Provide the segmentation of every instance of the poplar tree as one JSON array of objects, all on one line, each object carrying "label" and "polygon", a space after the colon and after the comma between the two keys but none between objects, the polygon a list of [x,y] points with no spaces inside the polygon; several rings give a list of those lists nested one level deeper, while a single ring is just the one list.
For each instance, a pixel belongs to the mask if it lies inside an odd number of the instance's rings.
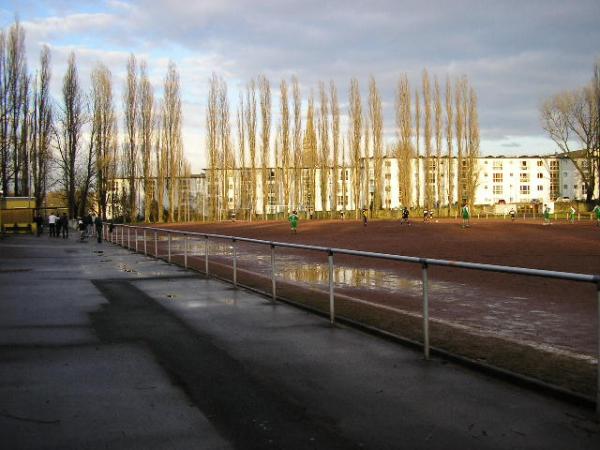
[{"label": "poplar tree", "polygon": [[374,178],[375,183],[373,197],[373,209],[376,211],[382,209],[383,181],[383,117],[381,100],[377,86],[374,78],[371,75],[369,87],[369,112],[371,127],[372,144],[373,152]]},{"label": "poplar tree", "polygon": [[352,179],[353,189],[353,197],[355,212],[355,218],[358,219],[360,210],[359,197],[361,182],[360,170],[362,129],[362,112],[360,92],[358,80],[354,78],[351,80],[349,96],[349,141],[351,158],[353,166],[353,175]]},{"label": "poplar tree", "polygon": [[270,205],[269,190],[272,185],[269,166],[270,162],[270,142],[271,120],[271,94],[269,81],[263,74],[258,79],[259,89],[261,120],[261,154],[262,176],[263,217],[263,221],[267,219],[268,206]]},{"label": "poplar tree", "polygon": [[128,182],[128,198],[126,212],[129,221],[135,221],[137,217],[136,202],[137,174],[137,162],[138,154],[137,150],[138,130],[138,115],[139,109],[138,96],[137,63],[135,55],[131,54],[128,60],[127,67],[127,74],[123,98],[124,120],[126,136],[125,150],[126,174]]},{"label": "poplar tree", "polygon": [[141,165],[143,181],[144,199],[144,219],[146,223],[150,222],[150,218],[152,209],[152,202],[155,188],[152,182],[152,149],[154,138],[155,126],[156,120],[155,115],[154,94],[153,87],[148,77],[146,62],[142,61],[140,65],[140,78],[138,92],[139,111],[138,124],[140,145]]},{"label": "poplar tree", "polygon": [[413,147],[411,142],[412,132],[411,99],[409,83],[407,75],[403,74],[400,78],[398,84],[396,98],[396,122],[398,137],[398,144],[396,148],[396,156],[398,167],[398,176],[399,196],[401,204],[406,207],[412,206],[412,188],[413,184],[412,173]]}]

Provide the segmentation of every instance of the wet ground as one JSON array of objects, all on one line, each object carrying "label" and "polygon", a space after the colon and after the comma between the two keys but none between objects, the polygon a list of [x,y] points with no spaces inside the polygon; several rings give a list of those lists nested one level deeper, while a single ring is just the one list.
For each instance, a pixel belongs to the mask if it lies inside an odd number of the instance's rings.
[{"label": "wet ground", "polygon": [[107,244],[49,241],[45,238],[21,237],[0,242],[0,429],[3,446],[10,449],[67,448],[284,449],[440,449],[453,448],[476,449],[521,448],[558,449],[596,449],[600,444],[600,432],[593,410],[532,391],[436,357],[426,362],[420,352],[341,325],[331,326],[326,319],[213,279]]},{"label": "wet ground", "polygon": [[[593,362],[597,361],[597,319],[594,287],[570,282],[484,273],[433,268],[430,272],[429,292],[431,321],[459,328],[473,334],[495,336],[511,341]],[[419,271],[401,264],[387,264],[364,258],[346,258],[334,265],[335,291],[368,302],[375,308],[382,307],[408,314],[420,315],[422,308],[422,283]],[[278,282],[328,289],[329,271],[326,257],[310,252],[300,252],[282,248],[276,250],[275,274]],[[565,230],[578,232],[584,236],[564,235],[565,228],[559,230],[558,238],[568,237],[580,245],[586,245],[585,254],[577,255],[578,247],[571,248],[572,255],[562,254],[560,270],[569,271],[571,260],[575,260],[574,268],[580,268],[580,258],[588,257],[593,263],[587,271],[599,268],[600,254],[588,253],[588,248],[595,253],[600,232],[587,224]],[[271,277],[271,257],[268,247],[238,242],[236,248],[238,267],[267,277]],[[205,239],[188,238],[187,243],[182,239],[173,238],[171,244],[172,257],[184,254],[186,244],[189,261],[204,261],[206,249]],[[212,240],[209,244],[209,260],[232,266],[233,245],[222,240]],[[274,239],[285,237],[287,241],[298,242],[297,236],[283,235],[277,228],[259,224],[253,226],[262,228],[261,239]],[[493,252],[498,250],[493,242],[481,242],[478,254],[482,255],[479,259],[470,254],[471,260],[489,260]],[[365,249],[373,235],[381,238],[380,229],[347,247]],[[543,253],[544,247],[540,247],[541,253],[531,255],[531,266],[538,268],[548,258]],[[167,254],[166,237],[157,234],[156,248],[161,256]],[[518,227],[502,223],[494,238],[502,241],[500,232],[513,234]],[[325,227],[333,225],[326,223],[300,237],[304,242],[318,232],[322,235]],[[485,230],[466,230],[471,240],[476,233],[489,233],[494,224],[484,223]],[[154,253],[155,245],[153,233],[148,232],[147,251]],[[253,225],[232,228],[226,224],[226,231],[243,231],[246,236]],[[441,224],[413,225],[411,232],[419,226],[426,232]],[[510,264],[509,252],[503,249],[504,259],[493,263]],[[526,251],[523,249],[512,256],[521,259]],[[352,244],[339,239],[328,244]],[[536,224],[522,224],[521,228],[535,228]],[[143,249],[143,239],[140,232],[138,247]]]}]

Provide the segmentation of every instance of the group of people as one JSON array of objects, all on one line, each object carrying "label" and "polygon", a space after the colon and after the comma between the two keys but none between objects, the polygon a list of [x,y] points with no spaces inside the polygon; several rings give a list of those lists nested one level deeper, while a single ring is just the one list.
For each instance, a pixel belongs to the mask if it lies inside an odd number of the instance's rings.
[{"label": "group of people", "polygon": [[[65,212],[61,215],[57,212],[51,212],[47,219],[49,237],[56,237],[58,238],[62,236],[63,239],[68,239],[69,233],[69,221]],[[37,231],[37,236],[40,237],[43,233],[45,223],[44,219],[38,211],[34,219]]]},{"label": "group of people", "polygon": [[[54,211],[48,215],[46,222],[42,215],[38,212],[34,218],[37,230],[38,237],[42,235],[46,223],[48,226],[48,233],[49,237],[62,237],[64,239],[69,239],[69,220],[66,213],[59,214],[58,212]],[[90,237],[96,235],[98,244],[102,242],[102,230],[103,224],[102,219],[97,215],[94,219],[90,212],[88,215],[77,219],[77,229],[80,233],[80,241],[83,241]]]}]

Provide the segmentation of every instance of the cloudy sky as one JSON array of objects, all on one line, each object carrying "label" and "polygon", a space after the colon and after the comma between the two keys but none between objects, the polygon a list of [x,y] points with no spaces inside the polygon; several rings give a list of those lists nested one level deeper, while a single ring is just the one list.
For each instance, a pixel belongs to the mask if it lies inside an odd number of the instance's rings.
[{"label": "cloudy sky", "polygon": [[127,57],[131,53],[147,61],[156,87],[160,86],[170,59],[176,63],[181,76],[184,105],[184,135],[186,152],[196,170],[205,166],[203,128],[208,79],[213,71],[228,80],[231,97],[237,99],[237,90],[253,77],[264,73],[275,85],[281,79],[297,75],[305,95],[321,81],[335,80],[344,104],[350,78],[359,78],[365,96],[369,76],[374,75],[381,90],[388,141],[394,138],[393,101],[398,75],[407,72],[413,88],[418,86],[423,68],[442,79],[466,74],[478,93],[482,141],[481,147],[483,154],[539,154],[555,152],[554,146],[541,129],[538,110],[541,101],[553,93],[582,85],[590,79],[594,62],[600,57],[600,2],[596,0],[521,0],[517,1],[457,0],[450,1],[354,0],[328,1],[244,0],[130,0],[58,1],[2,0],[0,4],[0,27],[9,27],[17,14],[26,31],[29,68],[35,70],[41,44],[49,45],[52,53],[53,91],[57,99],[68,53],[75,51],[83,85],[87,87],[91,69],[100,60],[111,69],[118,90],[122,86]]}]

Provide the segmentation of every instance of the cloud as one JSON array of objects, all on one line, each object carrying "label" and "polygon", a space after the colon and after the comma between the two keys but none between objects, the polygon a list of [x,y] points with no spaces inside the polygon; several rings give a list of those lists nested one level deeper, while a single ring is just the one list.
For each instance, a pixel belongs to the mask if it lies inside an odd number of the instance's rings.
[{"label": "cloud", "polygon": [[266,74],[271,80],[275,97],[279,80],[295,74],[299,77],[305,98],[320,80],[336,82],[342,104],[346,101],[350,78],[359,78],[365,101],[369,76],[376,78],[384,104],[385,125],[389,139],[394,137],[394,93],[399,74],[407,73],[413,89],[420,89],[421,70],[425,67],[443,83],[448,73],[453,78],[466,73],[478,94],[483,151],[507,149],[508,139],[528,152],[527,145],[546,143],[539,122],[538,106],[543,99],[558,91],[580,85],[590,80],[594,59],[599,57],[600,28],[596,23],[600,13],[600,3],[595,0],[580,0],[568,3],[558,0],[483,2],[476,0],[439,1],[355,0],[305,0],[301,2],[289,0],[227,0],[215,1],[109,0],[98,3],[86,0],[75,3],[66,1],[45,2],[8,0],[8,5],[0,8],[0,17],[10,19],[17,10],[27,30],[30,67],[35,67],[40,44],[47,43],[52,45],[55,77],[61,79],[65,57],[71,49],[77,51],[82,75],[100,58],[113,72],[117,84],[121,83],[127,56],[131,51],[147,60],[151,77],[158,94],[169,59],[175,60],[181,75],[182,94],[187,102],[184,125],[196,138],[201,135],[208,78],[213,71],[221,75],[229,82],[230,98],[237,99],[236,89],[258,74]]}]

